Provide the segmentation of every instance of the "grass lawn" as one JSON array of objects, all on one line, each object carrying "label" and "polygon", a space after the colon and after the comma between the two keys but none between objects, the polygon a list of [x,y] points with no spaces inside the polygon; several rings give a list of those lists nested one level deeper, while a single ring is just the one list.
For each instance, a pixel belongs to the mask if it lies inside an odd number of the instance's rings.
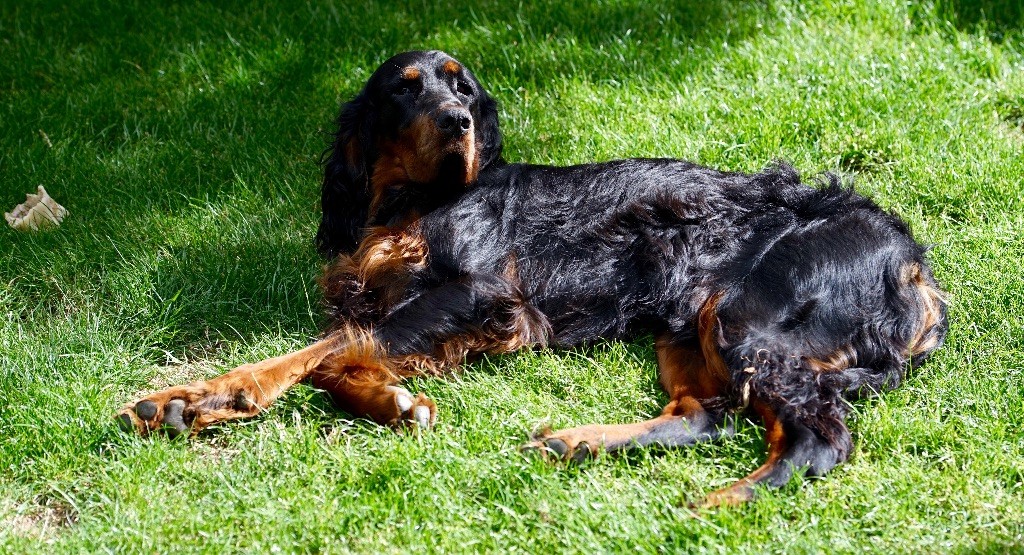
[{"label": "grass lawn", "polygon": [[[359,552],[995,552],[1024,550],[1024,33],[1024,10],[1016,0],[922,4],[892,0],[811,2],[706,0],[608,0],[585,4],[480,1],[443,8],[431,2],[72,2],[0,2],[0,207],[7,211],[41,184],[71,212],[63,227],[32,235],[0,227],[0,553]],[[858,188],[908,219],[918,238],[932,245],[931,260],[951,299],[949,342],[899,390],[854,406],[852,459],[823,480],[795,482],[745,507],[693,514],[685,504],[748,473],[764,459],[761,429],[746,423],[735,438],[687,450],[650,451],[563,469],[518,454],[517,448],[536,427],[636,421],[654,414],[667,399],[657,386],[651,339],[576,352],[541,352],[487,359],[449,380],[412,380],[440,406],[438,429],[420,436],[396,434],[334,410],[321,392],[301,384],[258,419],[214,427],[194,440],[141,439],[116,433],[112,413],[142,392],[215,375],[235,365],[305,346],[322,322],[315,279],[321,264],[311,244],[318,219],[319,157],[340,102],[354,95],[382,59],[409,48],[443,48],[470,67],[500,102],[507,160],[562,164],[636,156],[673,156],[731,170],[757,170],[782,157],[810,175],[831,170],[854,178]]]}]

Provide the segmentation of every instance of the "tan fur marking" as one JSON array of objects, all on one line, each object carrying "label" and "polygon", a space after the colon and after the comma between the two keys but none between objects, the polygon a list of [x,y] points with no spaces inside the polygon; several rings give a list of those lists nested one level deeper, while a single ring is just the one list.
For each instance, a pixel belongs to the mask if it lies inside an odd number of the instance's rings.
[{"label": "tan fur marking", "polygon": [[442,68],[445,73],[452,74],[457,74],[462,69],[461,65],[453,60],[449,60],[444,63]]},{"label": "tan fur marking", "polygon": [[326,299],[335,299],[352,292],[347,290],[353,277],[358,283],[360,288],[366,290],[378,290],[378,303],[384,308],[399,301],[414,273],[425,268],[428,262],[428,248],[425,238],[420,234],[418,226],[414,223],[402,228],[379,227],[370,229],[353,254],[338,256],[324,271],[320,279],[321,288]]},{"label": "tan fur marking", "polygon": [[414,80],[419,78],[421,74],[420,70],[413,66],[407,66],[402,71],[402,78],[408,80]]},{"label": "tan fur marking", "polygon": [[702,349],[684,347],[672,344],[667,334],[656,338],[655,348],[659,372],[659,381],[672,400],[690,397],[698,399],[709,399],[720,395],[723,384],[719,377],[710,371]]},{"label": "tan fur marking", "polygon": [[498,343],[498,352],[508,352],[531,346],[545,347],[552,331],[547,318],[538,310],[531,306],[523,296],[521,289],[522,282],[519,276],[518,260],[514,252],[507,256],[504,273],[505,279],[516,287],[517,294],[516,305],[512,311],[512,319],[515,332],[508,338]]},{"label": "tan fur marking", "polygon": [[[385,356],[384,349],[374,341],[369,332],[347,328],[349,348],[332,354],[323,360],[311,377],[314,386],[326,390],[335,402],[345,410],[359,416],[365,416],[381,424],[404,427],[412,413],[412,407],[426,407],[430,412],[431,423],[436,413],[435,404],[421,394],[415,397],[404,389],[394,386],[404,377],[395,360]],[[404,398],[405,408],[399,401],[399,397]]]},{"label": "tan fur marking", "polygon": [[[428,358],[420,356],[406,357],[408,366],[423,368],[432,373],[439,373],[458,366],[468,357],[486,353],[493,354],[512,352],[526,347],[545,346],[552,332],[547,318],[528,302],[517,289],[518,295],[514,298],[512,306],[503,307],[503,315],[481,330],[452,337],[436,347],[432,356]],[[518,287],[519,283],[515,257],[511,255],[506,263],[505,278],[512,284]]]},{"label": "tan fur marking", "polygon": [[[593,424],[570,429],[558,430],[557,432],[545,431],[539,436],[545,439],[556,438],[566,443],[572,453],[579,444],[586,443],[592,455],[597,455],[602,448],[625,445],[652,432],[660,426],[680,421],[681,416],[677,415],[663,414],[655,418],[643,422],[624,424]],[[697,410],[704,411],[698,405]],[[535,441],[534,445],[541,445]]]},{"label": "tan fur marking", "polygon": [[857,364],[857,355],[852,346],[846,345],[827,356],[822,358],[817,358],[805,357],[802,361],[805,367],[816,372],[828,372],[841,371],[853,367]]},{"label": "tan fur marking", "polygon": [[[327,298],[338,297],[346,293],[343,288],[354,278],[361,289],[376,291],[381,312],[400,301],[413,275],[427,266],[429,256],[426,242],[415,223],[402,228],[380,227],[371,229],[352,255],[341,255],[325,270],[321,285]],[[551,332],[547,319],[524,299],[520,297],[510,307],[506,307],[508,320],[500,326],[452,337],[436,347],[433,353],[393,357],[386,366],[389,370],[401,376],[424,374],[441,374],[457,367],[468,357],[484,353],[502,353],[514,351],[525,347],[546,345]],[[514,285],[519,282],[514,258],[509,258],[504,276]]]},{"label": "tan fur marking", "polygon": [[788,444],[784,429],[776,414],[766,405],[759,403],[755,403],[753,408],[763,419],[765,426],[765,441],[768,446],[768,457],[764,464],[752,473],[729,486],[711,493],[695,506],[705,508],[724,506],[735,506],[753,500],[755,496],[754,486],[762,481],[773,472],[779,464],[790,464],[782,462],[782,457]]},{"label": "tan fur marking", "polygon": [[347,326],[336,334],[345,338],[344,342],[348,345],[345,349],[333,352],[324,359],[322,363],[336,368],[343,367],[374,367],[386,372],[392,378],[397,380],[398,376],[392,372],[384,355],[384,350],[376,341],[368,330]]},{"label": "tan fur marking", "polygon": [[542,453],[546,452],[546,440],[554,438],[564,441],[570,453],[575,453],[578,446],[585,443],[592,455],[597,455],[602,448],[620,448],[642,440],[660,428],[683,424],[683,420],[699,421],[708,416],[697,395],[711,397],[719,395],[719,386],[706,370],[705,361],[699,349],[676,346],[671,343],[668,335],[662,335],[656,343],[661,383],[672,399],[664,408],[658,417],[640,423],[611,425],[589,425],[555,432],[545,430],[525,447],[540,449]]},{"label": "tan fur marking", "polygon": [[698,314],[698,335],[701,348],[709,373],[723,383],[728,383],[730,379],[729,371],[721,355],[718,344],[718,336],[720,332],[720,325],[717,315],[717,307],[724,293],[718,292],[710,297],[701,308]]},{"label": "tan fur marking", "polygon": [[515,330],[512,336],[499,343],[497,352],[510,352],[526,347],[546,347],[551,331],[550,323],[540,312],[529,307],[526,302],[521,300],[519,305],[513,310],[513,326]]},{"label": "tan fur marking", "polygon": [[376,213],[385,193],[392,188],[400,188],[411,182],[428,183],[437,178],[441,163],[446,156],[453,154],[461,156],[464,163],[464,181],[467,185],[476,181],[479,170],[479,147],[476,143],[473,127],[464,135],[454,140],[447,139],[438,129],[432,117],[420,114],[395,140],[382,141],[378,144],[379,156],[373,168],[371,187],[370,220]]},{"label": "tan fur marking", "polygon": [[518,260],[515,253],[510,253],[506,258],[504,274],[505,278],[511,282],[521,286],[521,284],[519,277]]},{"label": "tan fur marking", "polygon": [[[287,389],[317,371],[327,358],[341,356],[365,357],[368,347],[364,336],[354,333],[336,333],[319,342],[294,352],[238,367],[225,374],[210,380],[169,388],[124,406],[120,414],[126,416],[139,433],[146,434],[159,428],[164,415],[173,402],[184,402],[182,414],[190,419],[188,432],[193,435],[212,423],[255,416],[265,409]],[[152,417],[145,421],[134,410],[140,401],[147,401],[155,405]]]},{"label": "tan fur marking", "polygon": [[400,357],[393,357],[392,360],[397,372],[404,377],[408,377],[422,375],[442,376],[459,367],[460,360],[453,363],[446,359],[440,359],[430,355],[422,354],[413,354]]},{"label": "tan fur marking", "polygon": [[909,349],[912,356],[926,352],[936,347],[938,343],[938,336],[931,332],[941,321],[943,307],[946,303],[944,296],[931,282],[925,275],[923,270],[919,264],[913,263],[903,269],[902,274],[905,283],[914,288],[920,303],[920,324],[909,344]]},{"label": "tan fur marking", "polygon": [[[527,347],[546,346],[551,333],[551,327],[545,316],[532,306],[519,293],[511,306],[502,308],[508,312],[495,320],[503,321],[500,325],[495,322],[479,331],[457,335],[436,346],[435,350],[430,356],[422,355],[412,355],[403,357],[400,366],[409,372],[438,374],[457,367],[467,358],[482,354],[497,354],[511,352]],[[516,260],[513,255],[507,259],[504,274],[508,282],[518,287],[519,281]]]},{"label": "tan fur marking", "polygon": [[468,357],[481,354],[498,354],[516,351],[525,347],[545,346],[551,331],[550,325],[540,313],[521,300],[512,310],[510,325],[508,329],[497,330],[493,329],[454,337],[437,347],[433,358],[444,367],[455,367]]},{"label": "tan fur marking", "polygon": [[421,142],[427,142],[429,137],[439,141],[440,135],[434,125],[427,116],[418,116],[408,128],[400,133],[396,141],[383,141],[378,145],[380,154],[374,165],[371,182],[371,201],[369,207],[369,220],[373,219],[386,192],[392,188],[400,188],[411,182],[429,182],[436,176],[437,166],[429,164],[435,156],[429,154],[424,161],[420,159],[417,145]]},{"label": "tan fur marking", "polygon": [[469,333],[452,337],[437,346],[431,355],[415,354],[395,358],[394,362],[398,372],[404,376],[424,374],[441,375],[457,368],[467,359],[482,354],[498,354],[512,352],[527,347],[546,345],[550,330],[550,326],[546,320],[540,321],[533,312],[523,306],[514,312],[510,333],[487,332]]},{"label": "tan fur marking", "polygon": [[391,275],[397,271],[404,270],[405,272],[419,270],[425,268],[427,263],[427,245],[423,236],[414,228],[407,228],[397,232],[391,228],[377,228],[370,231],[365,239],[360,244],[354,256],[358,263],[357,277],[369,288],[374,288],[392,279]]}]

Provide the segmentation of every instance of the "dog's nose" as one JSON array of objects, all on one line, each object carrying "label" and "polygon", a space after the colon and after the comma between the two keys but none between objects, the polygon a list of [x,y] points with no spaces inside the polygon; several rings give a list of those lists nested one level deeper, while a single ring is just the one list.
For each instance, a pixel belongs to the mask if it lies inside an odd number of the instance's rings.
[{"label": "dog's nose", "polygon": [[435,118],[436,123],[439,130],[454,137],[459,137],[466,134],[472,126],[472,120],[468,111],[463,108],[445,108],[438,113]]}]

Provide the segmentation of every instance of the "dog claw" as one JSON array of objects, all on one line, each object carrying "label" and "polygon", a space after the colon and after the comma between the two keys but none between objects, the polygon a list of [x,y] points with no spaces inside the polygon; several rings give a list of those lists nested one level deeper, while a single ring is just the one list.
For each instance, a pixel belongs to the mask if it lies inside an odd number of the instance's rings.
[{"label": "dog claw", "polygon": [[405,394],[400,394],[396,396],[396,403],[399,409],[402,413],[406,413],[412,408],[413,404],[411,397]]},{"label": "dog claw", "polygon": [[119,414],[115,418],[119,427],[125,432],[138,432],[144,435],[161,427],[169,437],[176,437],[184,433],[190,433],[195,414],[187,409],[187,402],[183,399],[172,399],[163,406],[162,416],[158,404],[150,400],[144,400],[139,402],[133,407],[126,408]]},{"label": "dog claw", "polygon": [[387,416],[392,420],[382,419],[377,421],[386,422],[395,427],[400,428],[415,426],[420,429],[428,429],[433,426],[436,416],[434,403],[421,393],[416,395],[399,386],[387,386],[387,390],[394,395],[393,399],[398,412],[396,416]]},{"label": "dog claw", "polygon": [[414,411],[414,418],[420,428],[429,428],[431,424],[431,412],[428,406],[417,406]]},{"label": "dog claw", "polygon": [[562,440],[555,438],[550,438],[543,441],[545,447],[556,454],[559,459],[565,458],[566,454],[570,451],[568,445]]},{"label": "dog claw", "polygon": [[520,452],[527,456],[534,456],[540,454],[541,450],[536,444],[531,443],[529,444],[522,445],[519,449]]},{"label": "dog claw", "polygon": [[566,440],[556,437],[544,437],[541,433],[533,436],[533,441],[520,447],[520,451],[527,455],[540,455],[543,459],[551,461],[564,461],[576,464],[581,464],[591,459],[595,458],[596,454],[587,441],[576,442],[571,439]]},{"label": "dog claw", "polygon": [[398,414],[388,421],[391,426],[398,428],[407,428],[428,429],[432,427],[436,418],[435,405],[422,393],[415,396],[403,388],[396,386],[388,386],[387,389],[394,393],[394,401]]}]

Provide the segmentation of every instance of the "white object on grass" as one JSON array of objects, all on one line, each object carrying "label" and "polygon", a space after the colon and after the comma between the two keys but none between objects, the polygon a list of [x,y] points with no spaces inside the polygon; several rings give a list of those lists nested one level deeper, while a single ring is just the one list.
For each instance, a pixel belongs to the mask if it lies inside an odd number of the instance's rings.
[{"label": "white object on grass", "polygon": [[36,194],[27,194],[25,202],[14,207],[11,212],[6,212],[4,216],[7,222],[12,228],[23,231],[35,231],[46,228],[59,226],[64,217],[68,214],[67,210],[48,195],[44,188],[40,184]]}]

